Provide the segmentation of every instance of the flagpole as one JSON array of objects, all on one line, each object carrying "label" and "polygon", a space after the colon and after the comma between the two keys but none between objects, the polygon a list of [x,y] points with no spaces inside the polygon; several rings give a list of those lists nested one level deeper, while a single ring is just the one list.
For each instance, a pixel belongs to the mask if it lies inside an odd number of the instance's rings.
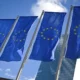
[{"label": "flagpole", "polygon": [[36,27],[31,40],[27,50],[23,60],[19,70],[17,75],[16,80],[19,80],[22,70],[22,68],[23,68],[25,63],[28,58],[29,52],[31,47],[36,34],[39,27],[39,25],[41,21],[42,17],[44,13],[44,11],[42,11],[42,13],[40,17]]},{"label": "flagpole", "polygon": [[10,30],[6,38],[1,46],[0,51],[1,54],[4,50],[5,46],[7,43],[15,27],[18,21],[19,17],[20,16],[18,16],[15,21]]},{"label": "flagpole", "polygon": [[69,15],[66,27],[65,35],[63,41],[61,53],[59,62],[56,74],[55,80],[58,80],[59,78],[60,71],[61,67],[64,54],[64,51],[66,46],[67,36],[69,28],[69,26],[71,15],[73,8],[73,6],[71,5],[69,13]]}]

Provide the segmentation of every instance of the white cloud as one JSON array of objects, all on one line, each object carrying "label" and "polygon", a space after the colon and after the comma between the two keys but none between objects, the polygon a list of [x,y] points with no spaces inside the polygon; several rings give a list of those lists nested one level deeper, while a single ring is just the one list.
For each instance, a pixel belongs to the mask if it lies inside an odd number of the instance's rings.
[{"label": "white cloud", "polygon": [[27,80],[36,80],[33,78],[29,79]]},{"label": "white cloud", "polygon": [[39,16],[41,14],[42,10],[47,11],[61,12],[66,12],[67,10],[61,3],[62,1],[66,2],[66,0],[37,0],[37,1],[32,7],[31,12],[35,15]]},{"label": "white cloud", "polygon": [[35,77],[37,76],[32,77],[28,77],[22,76],[22,78],[21,76],[22,80],[35,80]]},{"label": "white cloud", "polygon": [[4,71],[8,72],[11,72],[11,69],[7,69]]},{"label": "white cloud", "polygon": [[22,77],[19,79],[28,80],[28,78],[24,76],[20,76]]},{"label": "white cloud", "polygon": [[7,73],[5,73],[5,75],[11,78],[15,78],[15,76],[11,74]]},{"label": "white cloud", "polygon": [[28,79],[29,80],[35,80],[36,76],[35,74],[35,76]]},{"label": "white cloud", "polygon": [[80,59],[77,59],[75,68],[73,80],[80,80]]},{"label": "white cloud", "polygon": [[0,67],[0,72],[3,71],[2,67],[1,69]]}]

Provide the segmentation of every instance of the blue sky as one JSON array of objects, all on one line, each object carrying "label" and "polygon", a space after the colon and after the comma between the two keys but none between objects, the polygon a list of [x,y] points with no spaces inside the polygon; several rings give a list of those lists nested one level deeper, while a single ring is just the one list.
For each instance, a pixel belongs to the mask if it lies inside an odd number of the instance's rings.
[{"label": "blue sky", "polygon": [[[31,16],[36,15],[40,16],[42,10],[44,9],[46,11],[57,11],[59,12],[68,11],[68,8],[69,10],[71,4],[78,5],[80,5],[79,0],[0,0],[0,19],[15,18],[19,15],[20,16]],[[0,77],[13,78],[14,80],[19,69],[21,62],[22,61],[18,62],[6,62],[0,61]],[[25,64],[25,65],[22,72],[21,77],[20,79],[23,80],[34,80],[35,77],[37,73],[40,63],[40,61],[28,60]],[[29,31],[29,35],[30,35],[32,35],[33,31],[35,28],[36,27],[30,29],[32,30]],[[25,45],[26,47],[27,43],[29,43],[30,37],[28,36],[27,40],[26,41]],[[55,8],[56,6],[56,10]]]}]

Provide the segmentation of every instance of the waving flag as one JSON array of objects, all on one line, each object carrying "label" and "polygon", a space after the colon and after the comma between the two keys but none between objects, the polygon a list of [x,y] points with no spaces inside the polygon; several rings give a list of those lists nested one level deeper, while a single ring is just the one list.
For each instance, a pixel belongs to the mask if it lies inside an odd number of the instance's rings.
[{"label": "waving flag", "polygon": [[66,57],[71,59],[75,59],[80,58],[80,7],[74,7],[73,11],[72,24],[71,26],[69,38],[67,48]]},{"label": "waving flag", "polygon": [[51,12],[45,12],[44,15],[40,28],[40,30],[39,31],[35,42],[30,56],[30,59],[38,60],[45,61],[51,61],[52,59],[51,60],[52,52],[52,51],[56,45],[61,33],[62,27],[62,26],[64,19],[65,13]]},{"label": "waving flag", "polygon": [[1,48],[2,44],[7,36],[15,20],[16,19],[0,19],[0,46]]},{"label": "waving flag", "polygon": [[18,21],[12,34],[4,50],[2,56],[1,54],[0,60],[5,61],[20,61],[22,57],[23,53],[24,45],[27,34],[32,24],[37,17],[35,16],[28,16],[26,17],[20,17]]}]

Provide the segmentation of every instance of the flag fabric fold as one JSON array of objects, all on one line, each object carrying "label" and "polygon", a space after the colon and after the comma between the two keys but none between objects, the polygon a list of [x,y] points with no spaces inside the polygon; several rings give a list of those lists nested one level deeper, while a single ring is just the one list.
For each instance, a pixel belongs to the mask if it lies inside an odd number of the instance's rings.
[{"label": "flag fabric fold", "polygon": [[65,57],[67,58],[74,59],[80,58],[80,7],[76,6],[78,7],[74,7],[73,11],[72,22],[70,30],[69,39],[68,40],[67,49]]},{"label": "flag fabric fold", "polygon": [[25,16],[27,17],[23,16],[25,17],[20,17],[14,29],[12,34],[11,35],[9,40],[6,46],[5,47],[5,48],[0,58],[1,61],[8,61],[6,62],[13,61],[20,61],[22,57],[24,48],[24,44],[27,36],[27,34],[32,24],[37,17],[38,16]]},{"label": "flag fabric fold", "polygon": [[0,19],[0,46],[1,48],[2,44],[6,38],[11,28],[14,23],[15,19]]},{"label": "flag fabric fold", "polygon": [[60,37],[62,28],[63,20],[64,22],[64,17],[66,13],[65,12],[61,13],[57,12],[45,12],[43,18],[39,31],[37,35],[36,41],[35,42],[33,46],[33,48],[31,54],[29,58],[31,59],[45,61],[52,61],[51,57],[52,55],[52,51],[54,48],[57,42]]}]

